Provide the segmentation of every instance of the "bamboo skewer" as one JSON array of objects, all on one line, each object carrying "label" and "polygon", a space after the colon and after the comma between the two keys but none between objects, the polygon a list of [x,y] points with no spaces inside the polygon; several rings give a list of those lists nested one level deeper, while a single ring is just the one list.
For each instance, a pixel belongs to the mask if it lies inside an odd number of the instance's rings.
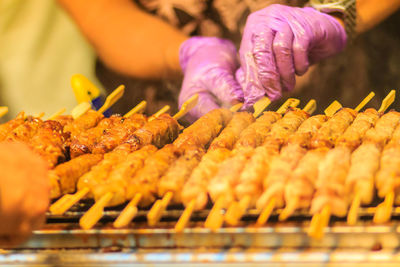
[{"label": "bamboo skewer", "polygon": [[[147,217],[150,226],[154,225],[158,222],[173,196],[173,192],[167,192],[164,196],[162,200],[164,204],[160,205],[156,202],[150,210]],[[253,115],[254,117],[258,117],[267,107],[271,102],[266,96],[258,101],[254,104],[254,110]],[[186,213],[185,217],[180,221],[180,227],[187,224],[188,220],[190,217],[191,212],[185,209]],[[242,104],[240,103],[238,104],[233,106],[231,109],[232,112],[237,109],[241,109],[240,108]],[[194,204],[190,205],[193,206]],[[187,220],[186,222],[184,221]]]},{"label": "bamboo skewer", "polygon": [[[329,222],[331,215],[331,206],[327,203],[321,210],[319,219],[315,219],[315,224],[311,224],[308,233],[308,235],[316,239],[321,239],[323,236],[323,232],[325,228],[329,223]],[[366,97],[365,97],[355,109],[355,111],[359,112],[372,98],[375,94],[372,92]]]},{"label": "bamboo skewer", "polygon": [[62,108],[56,112],[49,117],[48,120],[53,120],[59,116],[66,112],[66,108]]},{"label": "bamboo skewer", "polygon": [[5,106],[1,106],[0,109],[0,118],[7,114],[9,109],[7,109],[9,108]]},{"label": "bamboo skewer", "polygon": [[[113,198],[113,193],[110,192],[105,195],[90,208],[80,220],[80,225],[85,229],[90,229],[102,216],[104,208],[109,202]],[[150,215],[149,224],[154,223],[159,220],[161,216],[163,211],[168,205],[173,195],[167,193],[163,199],[156,201],[154,211],[150,210],[148,214],[148,219]],[[142,196],[140,195],[134,197],[128,204],[129,207],[125,214],[125,209],[121,212],[122,216],[117,225],[117,226],[122,227],[127,220],[132,216],[136,216],[134,210],[137,205],[140,201]],[[178,120],[184,116],[192,109],[195,107],[198,101],[198,95],[196,94],[190,98],[183,104],[181,108],[173,117],[174,119]],[[165,109],[164,107],[160,111],[153,115],[153,118],[156,118],[162,114]]]},{"label": "bamboo skewer", "polygon": [[[226,208],[225,206],[226,204],[224,198],[224,196],[220,196],[215,202],[216,203],[218,202],[219,203],[218,208],[220,209],[217,209],[216,204],[215,204],[214,205],[208,216],[206,220],[205,227],[206,227],[214,231],[218,229],[223,226],[222,225],[224,220],[224,216],[222,214],[222,209]],[[291,107],[296,107],[299,105],[300,101],[297,99],[293,98],[289,98],[284,104],[282,104],[281,108],[280,106],[276,112],[281,114],[285,113],[288,108]],[[243,203],[241,204],[245,205],[247,201]]]},{"label": "bamboo skewer", "polygon": [[[355,195],[351,204],[348,215],[347,219],[347,223],[350,225],[354,225],[357,223],[358,219],[358,211],[361,204],[361,199],[360,192],[355,192]],[[391,90],[388,95],[384,98],[379,109],[378,110],[379,113],[383,113],[391,106],[395,99],[395,90]],[[386,210],[382,211],[382,205],[381,208],[378,206],[376,211],[378,215],[378,216],[374,217],[377,223],[378,221],[379,223],[379,214],[387,214],[382,217],[387,218],[388,218],[388,213],[390,213],[391,205],[389,209],[387,203],[390,203],[390,198],[383,207]]]},{"label": "bamboo skewer", "polygon": [[[238,202],[233,202],[228,209],[225,216],[225,221],[230,225],[235,226],[237,225],[244,214],[248,209],[251,203],[251,196],[247,195]],[[312,98],[306,105],[303,109],[303,110],[311,115],[315,110],[316,108],[316,101]],[[262,218],[259,222],[260,224],[265,220],[264,224],[267,221],[269,216],[265,215],[270,214],[267,210]],[[275,205],[275,199],[274,199],[270,201],[273,203],[271,204],[267,204],[269,211],[269,209],[273,210]]]},{"label": "bamboo skewer", "polygon": [[141,101],[140,103],[133,108],[122,117],[127,118],[134,114],[143,113],[147,105],[147,102],[145,101]]}]

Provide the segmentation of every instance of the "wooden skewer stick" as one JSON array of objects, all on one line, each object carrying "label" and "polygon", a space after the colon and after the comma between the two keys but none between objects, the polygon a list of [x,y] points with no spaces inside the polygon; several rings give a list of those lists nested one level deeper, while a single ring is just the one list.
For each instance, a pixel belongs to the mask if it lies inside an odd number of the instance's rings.
[{"label": "wooden skewer stick", "polygon": [[145,101],[141,101],[140,103],[133,108],[122,117],[126,117],[125,118],[132,116],[131,115],[139,113],[143,113],[147,105],[147,102]]},{"label": "wooden skewer stick", "polygon": [[182,232],[186,226],[190,219],[191,215],[193,212],[195,205],[195,201],[193,198],[186,207],[184,211],[180,217],[174,228],[177,233]]},{"label": "wooden skewer stick", "polygon": [[373,218],[373,222],[378,224],[379,223],[384,223],[390,220],[392,208],[393,208],[394,198],[395,194],[393,190],[386,195],[386,196],[384,201],[377,206],[376,211]]},{"label": "wooden skewer stick", "polygon": [[325,115],[327,115],[329,117],[333,116],[338,110],[342,108],[342,106],[338,101],[334,100],[324,111]]},{"label": "wooden skewer stick", "polygon": [[[49,207],[50,212],[53,214],[61,215],[62,214],[87,195],[87,194],[90,190],[88,188],[84,188],[74,193],[76,194],[66,194]],[[72,113],[76,113],[74,114],[79,117],[90,109],[91,109],[91,105],[87,102],[83,102],[73,109]],[[143,101],[134,107],[129,113],[133,114],[132,110],[136,112],[138,112],[142,110],[143,105]],[[76,118],[73,114],[72,117]],[[86,111],[84,112],[82,114],[82,111]]]},{"label": "wooden skewer stick", "polygon": [[[167,205],[153,205],[148,214],[149,225],[155,225],[161,217],[163,213],[167,207],[169,203],[167,201]],[[254,105],[254,110],[253,116],[256,117],[262,113],[267,107],[271,102],[266,96],[256,102]],[[180,219],[180,227],[184,227],[188,222],[190,218],[193,211],[194,203],[190,209],[186,209],[182,215],[185,214],[184,218]],[[243,104],[241,103],[232,106],[230,110],[233,112],[235,112],[240,109]],[[170,193],[171,195],[168,195],[168,198],[172,199],[172,191],[167,193]],[[194,107],[193,103],[192,106],[188,106],[190,109]],[[179,115],[183,116],[187,113],[183,113],[183,115],[181,114]],[[181,111],[184,108],[183,104]],[[291,103],[294,101],[290,99]],[[174,117],[180,113],[178,112]],[[163,199],[167,196],[165,195]],[[197,103],[197,97],[196,100]]]},{"label": "wooden skewer stick", "polygon": [[49,117],[48,120],[53,120],[57,118],[59,116],[66,112],[66,108],[62,108],[56,112]]},{"label": "wooden skewer stick", "polygon": [[107,97],[104,104],[103,105],[98,111],[99,113],[103,113],[108,109],[123,96],[125,90],[125,86],[124,85],[120,85],[108,96]]},{"label": "wooden skewer stick", "polygon": [[127,226],[132,220],[136,215],[138,210],[137,206],[140,201],[142,197],[142,193],[137,193],[134,197],[124,209],[120,214],[115,221],[113,225],[116,228],[121,228]]},{"label": "wooden skewer stick", "polygon": [[[350,225],[354,225],[357,223],[358,219],[358,211],[361,204],[361,199],[360,192],[356,192],[350,207],[347,219],[347,223]],[[388,95],[384,98],[379,109],[378,110],[379,113],[383,113],[391,106],[395,99],[395,90],[391,90]],[[390,213],[391,207],[387,208],[389,206],[385,205],[386,208],[389,209],[382,213],[388,213],[389,211]],[[378,214],[377,220],[379,221],[378,217],[380,217]],[[377,212],[381,212],[383,211],[378,211],[378,207]]]},{"label": "wooden skewer stick", "polygon": [[199,96],[197,95],[199,94],[195,94],[184,103],[183,104],[181,107],[181,109],[172,117],[174,118],[177,120],[178,120],[184,116],[197,105]]},{"label": "wooden skewer stick", "polygon": [[222,209],[224,208],[225,204],[225,199],[222,195],[222,197],[218,198],[215,203],[210,212],[208,217],[207,217],[204,225],[205,227],[214,231],[218,230],[222,225],[224,220],[224,217],[222,213]]},{"label": "wooden skewer stick", "polygon": [[[318,222],[314,225],[316,226],[312,225],[313,227],[312,229],[310,225],[309,236],[310,236],[317,239],[321,239],[323,237],[323,233],[324,229],[329,223],[330,218],[331,214],[331,208],[329,204],[326,204],[322,209],[321,214],[320,212],[321,218],[321,219],[316,221]],[[366,96],[355,109],[355,111],[359,112],[373,97],[376,93],[372,92]],[[387,101],[384,100],[386,104]]]},{"label": "wooden skewer stick", "polygon": [[323,232],[325,228],[329,223],[330,218],[331,214],[331,210],[330,205],[325,205],[320,214],[317,214],[313,216],[308,233],[309,236],[314,238],[317,239],[321,239],[323,236]]},{"label": "wooden skewer stick", "polygon": [[244,103],[239,103],[235,105],[230,108],[230,109],[232,112],[236,112],[240,110],[242,108],[243,104]]},{"label": "wooden skewer stick", "polygon": [[[93,205],[81,219],[79,224],[85,229],[89,229],[102,217],[104,209],[115,194],[109,192]],[[157,205],[153,206],[154,211],[150,210],[148,214],[149,225],[155,224],[160,218],[162,214],[163,210],[165,210],[174,195],[167,193],[164,198],[160,201],[156,201]],[[197,104],[198,100],[198,95],[196,94],[187,100],[182,106],[181,110],[173,116],[177,121],[179,119],[192,109]],[[134,205],[135,208],[140,201],[141,196],[134,197],[130,203],[132,210]],[[166,109],[162,107],[161,111],[163,112],[158,112],[151,117],[156,118],[162,114]],[[131,215],[128,214],[122,215],[128,217],[132,216],[131,212]],[[137,201],[136,205],[133,204],[136,204],[132,201]],[[90,228],[84,228],[88,226]],[[133,216],[135,216],[134,212]]]},{"label": "wooden skewer stick", "polygon": [[149,122],[157,118],[161,115],[169,111],[170,110],[170,106],[168,105],[166,105],[154,114],[148,118],[148,120]]},{"label": "wooden skewer stick", "polygon": [[108,202],[112,199],[114,193],[108,192],[89,209],[81,218],[79,222],[80,226],[85,230],[90,229],[100,220],[103,214],[104,208]]},{"label": "wooden skewer stick", "polygon": [[71,111],[72,118],[75,119],[79,118],[81,116],[87,112],[91,109],[91,104],[88,102],[83,102],[79,104]]},{"label": "wooden skewer stick", "polygon": [[34,117],[38,118],[42,118],[45,114],[45,112],[41,112],[39,113],[34,115]]},{"label": "wooden skewer stick", "polygon": [[[225,216],[225,220],[229,225],[236,226],[239,222],[239,221],[247,210],[250,204],[251,197],[249,196],[245,196],[239,203],[235,202],[234,201],[228,209]],[[303,109],[303,110],[311,115],[316,109],[316,101],[312,98],[306,105]],[[267,209],[271,209],[271,204],[267,205]],[[272,209],[273,211],[274,207],[273,205]],[[268,220],[267,216],[265,219]],[[275,203],[275,200],[272,202]]]},{"label": "wooden skewer stick", "polygon": [[259,216],[256,223],[257,226],[262,226],[267,222],[275,207],[276,199],[274,196],[273,198],[271,198],[267,205],[262,211]]},{"label": "wooden skewer stick", "polygon": [[63,214],[76,203],[84,197],[86,196],[89,191],[89,188],[84,188],[73,194],[66,194],[52,205],[51,205],[49,209],[52,214],[57,215],[61,215]]},{"label": "wooden skewer stick", "polygon": [[350,225],[354,225],[357,223],[358,219],[358,210],[361,204],[361,197],[359,192],[357,192],[354,197],[349,210],[347,218],[347,224]]},{"label": "wooden skewer stick", "polygon": [[0,118],[7,114],[9,110],[8,107],[4,106],[1,106],[0,109]]},{"label": "wooden skewer stick", "polygon": [[147,215],[148,222],[149,226],[153,226],[157,224],[157,223],[161,218],[163,213],[169,204],[172,199],[173,195],[173,193],[171,192],[167,192],[163,197],[161,200],[157,200],[155,204],[150,210]]},{"label": "wooden skewer stick", "polygon": [[270,105],[271,101],[269,98],[265,97],[263,97],[263,98],[257,101],[253,106],[254,110],[253,115],[255,118],[259,116],[266,108],[267,107]]},{"label": "wooden skewer stick", "polygon": [[225,215],[225,221],[226,221],[228,225],[234,226],[238,225],[240,220],[249,207],[251,202],[251,197],[248,195],[244,196],[239,202],[233,202],[228,209]]}]

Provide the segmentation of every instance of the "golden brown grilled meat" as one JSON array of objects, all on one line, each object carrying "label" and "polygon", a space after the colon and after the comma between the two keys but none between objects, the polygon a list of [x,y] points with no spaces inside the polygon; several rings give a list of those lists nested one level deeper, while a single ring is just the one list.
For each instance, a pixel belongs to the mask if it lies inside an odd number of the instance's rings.
[{"label": "golden brown grilled meat", "polygon": [[300,146],[305,148],[309,148],[310,146],[311,139],[313,136],[322,125],[324,123],[329,119],[326,115],[316,115],[308,118],[299,126],[298,130],[289,137],[288,144],[296,144]]},{"label": "golden brown grilled meat", "polygon": [[395,204],[398,204],[400,201],[400,152],[400,124],[398,124],[395,129],[390,140],[386,146],[384,147],[380,161],[380,166],[379,170],[376,175],[376,186],[378,190],[378,196],[382,198],[386,196],[389,192],[394,191],[395,195]]},{"label": "golden brown grilled meat", "polygon": [[346,179],[346,187],[347,193],[352,200],[356,192],[360,193],[361,199],[361,203],[365,205],[370,204],[372,201],[374,193],[374,179],[375,175],[379,168],[379,161],[381,150],[376,144],[367,142],[362,144],[352,153],[351,158],[351,164],[348,175]]},{"label": "golden brown grilled meat", "polygon": [[245,112],[236,112],[227,125],[217,137],[212,142],[207,152],[203,157],[197,167],[193,171],[182,189],[181,196],[181,201],[186,205],[192,200],[196,200],[195,205],[196,210],[204,208],[208,200],[207,187],[208,181],[217,173],[219,164],[229,156],[231,152],[242,131],[254,122],[254,117],[252,114]]},{"label": "golden brown grilled meat", "polygon": [[60,115],[53,119],[53,120],[58,122],[62,125],[63,129],[67,124],[69,124],[74,120],[72,116],[73,115]]},{"label": "golden brown grilled meat", "polygon": [[216,174],[210,181],[207,188],[209,195],[214,203],[219,197],[224,196],[226,203],[231,203],[234,199],[234,194],[233,190],[242,171],[245,166],[246,162],[250,159],[253,154],[254,148],[252,147],[241,147],[239,152],[228,158],[223,162],[220,165]]},{"label": "golden brown grilled meat", "polygon": [[[77,157],[55,167],[55,169],[51,171],[51,175],[57,182],[55,187],[52,186],[52,198],[58,197],[62,194],[73,193],[76,189],[76,184],[79,178],[80,177],[91,169],[95,165],[103,159],[103,155],[99,154],[98,155],[90,154],[87,154]],[[61,189],[56,189],[58,185]]]},{"label": "golden brown grilled meat", "polygon": [[183,204],[187,205],[191,200],[195,199],[195,210],[199,210],[204,208],[208,201],[207,187],[210,179],[215,175],[218,170],[219,164],[225,160],[231,154],[230,150],[223,148],[219,148],[208,151],[204,156],[198,166],[194,169],[185,185],[184,186],[181,193],[181,197]]},{"label": "golden brown grilled meat", "polygon": [[242,131],[250,125],[255,121],[254,117],[251,113],[245,112],[236,112],[233,116],[227,125],[222,131],[212,142],[208,150],[214,150],[219,148],[223,148],[227,149],[232,150],[234,145],[238,139]]},{"label": "golden brown grilled meat", "polygon": [[135,131],[126,142],[117,146],[113,151],[106,153],[103,160],[98,164],[92,168],[92,170],[81,177],[78,182],[78,189],[82,189],[86,187],[90,189],[89,197],[94,198],[93,191],[98,186],[107,183],[110,172],[115,169],[117,164],[125,159],[127,155],[137,150],[146,145],[162,146],[167,143],[171,142],[175,139],[179,132],[179,125],[177,121],[166,113],[147,123],[141,128]]},{"label": "golden brown grilled meat", "polygon": [[[289,108],[284,116],[274,124],[272,124],[271,129],[265,136],[263,148],[257,149],[252,148],[248,153],[248,158],[238,159],[237,163],[233,163],[242,168],[232,172],[229,185],[232,189],[225,189],[233,196],[227,196],[228,200],[233,198],[234,199],[239,200],[243,197],[242,193],[251,188],[259,186],[259,189],[247,194],[252,198],[251,204],[254,204],[260,194],[259,192],[262,187],[262,181],[265,176],[252,176],[255,175],[260,175],[266,170],[268,170],[269,164],[269,160],[271,160],[271,156],[278,152],[281,146],[287,143],[289,136],[295,132],[299,127],[309,116],[307,113],[302,110],[293,108]],[[260,160],[260,155],[263,155],[265,158],[263,162],[263,171],[253,165]],[[255,170],[249,170],[249,168],[255,168]],[[249,174],[245,174],[245,171],[249,171]],[[215,194],[215,190],[212,188],[213,194]],[[224,188],[220,184],[220,189]]]},{"label": "golden brown grilled meat", "polygon": [[0,141],[6,140],[5,139],[9,133],[19,126],[25,123],[25,114],[24,112],[20,112],[15,118],[5,123],[0,125]]},{"label": "golden brown grilled meat", "polygon": [[118,121],[113,123],[113,126],[106,129],[103,132],[97,140],[92,149],[92,153],[98,153],[102,154],[110,151],[127,140],[129,136],[133,134],[137,130],[144,126],[146,124],[147,120],[145,116],[141,114],[134,114],[127,118],[122,118]]},{"label": "golden brown grilled meat", "polygon": [[174,145],[170,144],[165,146],[156,152],[150,157],[145,160],[143,168],[139,170],[136,174],[131,180],[127,187],[127,195],[128,199],[132,199],[138,192],[142,194],[141,204],[143,206],[147,206],[154,202],[156,193],[155,190],[154,185],[163,174],[167,171],[169,167],[176,159],[178,154],[179,154],[177,149]]},{"label": "golden brown grilled meat", "polygon": [[339,217],[346,216],[349,202],[346,193],[345,183],[350,164],[351,150],[346,146],[340,146],[328,151],[325,157],[319,165],[318,172],[318,177],[315,184],[316,188],[315,194],[311,204],[311,213],[314,214],[322,211],[325,206],[329,205],[332,214]]},{"label": "golden brown grilled meat", "polygon": [[391,138],[395,128],[398,123],[399,123],[400,119],[400,113],[395,111],[389,111],[389,112],[383,115],[382,116],[376,123],[375,127],[368,130],[365,135],[363,139],[363,142],[369,142],[374,143],[379,146],[382,147],[386,145],[389,141]]},{"label": "golden brown grilled meat", "polygon": [[68,134],[63,133],[63,128],[61,124],[56,121],[49,120],[42,123],[37,132],[28,143],[31,148],[38,154],[44,158],[47,162],[49,167],[52,168],[61,162],[65,161],[66,155],[65,141],[69,138]]},{"label": "golden brown grilled meat", "polygon": [[180,130],[180,126],[178,122],[174,118],[167,114],[163,114],[155,119],[149,122],[142,127],[135,131],[133,135],[128,138],[127,143],[137,142],[140,146],[151,144],[158,148],[162,148],[163,146],[172,142],[178,137]]},{"label": "golden brown grilled meat", "polygon": [[264,142],[265,138],[270,130],[272,125],[281,118],[280,114],[272,111],[268,111],[263,113],[257,120],[241,132],[239,139],[236,143],[234,148],[239,149],[242,147],[256,147],[260,145]]},{"label": "golden brown grilled meat", "polygon": [[371,108],[364,111],[365,112],[358,113],[352,124],[347,128],[343,135],[340,136],[337,141],[337,145],[344,145],[349,146],[350,150],[354,150],[356,148],[360,145],[365,134],[371,127],[373,127],[379,118],[379,113],[375,109]]},{"label": "golden brown grilled meat", "polygon": [[77,185],[77,190],[82,190],[87,187],[90,191],[86,197],[90,198],[94,198],[93,189],[97,186],[101,184],[105,183],[108,178],[109,173],[117,166],[117,163],[123,161],[127,156],[129,154],[133,151],[131,146],[128,144],[122,144],[112,151],[105,154],[103,159],[97,164],[91,168],[89,172],[87,172],[81,176],[78,180]]},{"label": "golden brown grilled meat", "polygon": [[353,121],[356,116],[357,112],[355,110],[348,108],[343,108],[335,113],[318,131],[314,137],[311,142],[311,147],[314,148],[326,147],[330,147],[330,148],[334,146],[338,137],[344,133],[347,128]]},{"label": "golden brown grilled meat", "polygon": [[400,113],[391,111],[381,116],[377,121],[375,127],[368,130],[364,136],[362,144],[352,153],[351,160],[351,164],[348,175],[346,179],[346,187],[347,193],[351,199],[353,198],[355,193],[360,194],[361,202],[363,204],[370,204],[373,198],[374,192],[374,187],[375,181],[379,191],[381,181],[380,183],[375,177],[380,165],[381,152],[384,146],[391,138],[395,128],[399,123]]},{"label": "golden brown grilled meat", "polygon": [[[174,147],[162,148],[163,151],[158,152],[154,155],[155,159],[149,158],[143,169],[139,171],[137,177],[132,181],[128,195],[132,197],[139,192],[143,194],[141,205],[148,205],[156,198],[160,179],[163,175],[167,174],[165,179],[164,188],[170,187],[166,184],[171,180],[173,175],[178,172],[179,166],[187,165],[180,170],[179,176],[173,177],[182,183],[182,184],[177,186],[183,187],[183,181],[187,179],[190,171],[198,164],[203,153],[203,149],[210,144],[232,117],[232,112],[226,109],[216,109],[211,111],[199,119],[187,128],[178,137],[173,144]],[[171,174],[168,174],[170,166],[172,165]],[[177,199],[181,196],[179,194],[175,194]],[[152,178],[143,178],[147,175]],[[175,160],[179,160],[173,164],[172,164]],[[193,159],[188,158],[192,155]],[[139,189],[139,184],[141,184]]]},{"label": "golden brown grilled meat", "polygon": [[321,148],[319,149],[309,150],[300,160],[297,166],[291,174],[285,186],[285,201],[286,205],[285,209],[288,209],[289,213],[288,215],[292,214],[296,209],[301,208],[309,208],[315,191],[315,183],[318,176],[318,167],[319,163],[323,160],[329,148]]},{"label": "golden brown grilled meat", "polygon": [[105,134],[110,131],[110,129],[123,122],[125,120],[121,116],[117,115],[113,115],[108,118],[104,118],[94,127],[82,132],[74,137],[71,141],[70,148],[70,153],[72,159],[83,154],[91,153],[94,147],[101,139]]},{"label": "golden brown grilled meat", "polygon": [[180,193],[185,183],[188,179],[193,170],[199,163],[201,159],[205,152],[203,148],[199,147],[190,147],[185,149],[183,154],[174,162],[171,165],[167,172],[162,176],[157,184],[158,196],[162,197],[168,192],[173,192],[173,197],[172,202],[177,203],[181,203],[181,197]]},{"label": "golden brown grilled meat", "polygon": [[108,192],[113,193],[113,196],[107,205],[109,206],[113,206],[121,204],[128,200],[127,195],[127,186],[138,170],[142,168],[146,159],[157,151],[156,147],[152,145],[148,145],[127,155],[123,161],[118,162],[114,168],[112,169],[104,183],[98,184],[92,189],[94,197],[97,201]]},{"label": "golden brown grilled meat", "polygon": [[270,162],[269,171],[263,182],[264,191],[257,201],[257,208],[263,209],[272,198],[275,198],[275,203],[276,207],[283,207],[285,202],[284,199],[284,192],[285,186],[290,177],[292,171],[297,165],[301,158],[305,155],[306,151],[305,149],[298,145],[293,144],[288,146],[283,147],[279,155],[272,158]]},{"label": "golden brown grilled meat", "polygon": [[221,131],[228,123],[232,117],[232,112],[226,109],[221,108],[219,109],[215,109],[209,112],[205,115],[200,118],[191,125],[184,130],[182,134],[175,140],[174,145],[179,148],[182,146],[185,147],[192,145],[202,147],[208,147],[213,140]]},{"label": "golden brown grilled meat", "polygon": [[89,129],[96,126],[104,117],[103,114],[97,113],[99,112],[92,110],[90,110],[85,113],[76,119],[68,123],[64,126],[64,132],[70,132],[71,138],[73,138],[81,133],[81,132]]},{"label": "golden brown grilled meat", "polygon": [[272,126],[271,131],[267,135],[264,142],[277,142],[282,145],[287,144],[289,138],[300,126],[308,117],[309,119],[309,114],[301,109],[293,108],[289,108],[285,114],[282,119]]},{"label": "golden brown grilled meat", "polygon": [[39,118],[35,118],[31,116],[28,116],[23,124],[22,124],[15,128],[7,135],[5,140],[12,141],[18,141],[27,143],[37,132],[39,128],[43,123],[43,121]]}]

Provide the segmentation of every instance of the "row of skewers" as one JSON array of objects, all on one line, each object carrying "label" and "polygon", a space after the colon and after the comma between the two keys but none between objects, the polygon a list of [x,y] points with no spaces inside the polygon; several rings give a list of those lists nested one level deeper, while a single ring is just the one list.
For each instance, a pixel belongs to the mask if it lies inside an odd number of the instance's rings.
[{"label": "row of skewers", "polygon": [[[349,224],[356,224],[358,206],[371,204],[376,190],[379,197],[386,198],[378,208],[374,218],[375,222],[383,222],[390,219],[391,206],[399,201],[397,176],[399,163],[400,113],[394,111],[384,112],[394,100],[393,90],[377,110],[371,108],[359,112],[374,95],[370,94],[356,109],[344,108],[336,102],[326,109],[325,115],[311,115],[315,107],[315,101],[311,101],[301,110],[295,107],[300,103],[295,99],[290,99],[276,111],[268,111],[259,116],[269,103],[268,98],[256,103],[254,115],[247,112],[234,112],[241,106],[235,106],[232,110],[215,109],[182,131],[177,120],[185,110],[172,117],[162,111],[148,118],[134,110],[125,116],[115,115],[105,119],[99,111],[87,110],[74,117],[60,115],[46,121],[20,114],[17,118],[0,126],[0,140],[15,140],[27,142],[47,159],[51,168],[52,194],[54,198],[62,197],[50,207],[50,211],[55,214],[62,214],[82,198],[93,198],[97,201],[81,219],[80,223],[83,228],[89,229],[101,218],[104,207],[128,203],[114,223],[115,227],[126,227],[136,215],[138,207],[152,206],[147,216],[150,225],[156,225],[169,204],[182,204],[186,207],[175,228],[179,232],[185,228],[193,211],[204,209],[210,200],[214,204],[204,226],[217,230],[225,222],[230,225],[237,225],[247,209],[255,207],[261,212],[256,224],[264,225],[275,208],[284,208],[278,219],[284,220],[300,209],[309,209],[314,214],[310,227],[310,236],[320,237],[331,215],[342,217],[348,215]],[[194,105],[195,101],[190,101],[186,107]]]}]

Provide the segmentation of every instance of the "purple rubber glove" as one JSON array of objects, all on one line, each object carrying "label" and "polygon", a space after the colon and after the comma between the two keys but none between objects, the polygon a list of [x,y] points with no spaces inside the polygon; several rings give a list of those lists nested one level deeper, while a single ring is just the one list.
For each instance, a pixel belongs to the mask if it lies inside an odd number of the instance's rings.
[{"label": "purple rubber glove", "polygon": [[310,65],[338,53],[344,49],[347,38],[344,28],[335,18],[309,7],[303,8],[298,8],[275,4],[251,14],[248,18],[244,30],[239,53],[240,57],[241,67],[236,73],[236,77],[243,87],[245,103],[244,108],[248,107],[266,94],[272,101],[282,97],[282,91],[290,91],[294,89],[295,83],[295,74],[302,75],[307,71]]},{"label": "purple rubber glove", "polygon": [[235,78],[235,72],[239,66],[236,48],[230,41],[212,37],[192,37],[184,42],[180,48],[180,64],[184,74],[184,78],[179,98],[179,108],[188,99],[195,94],[199,94],[199,101],[195,108],[191,110],[186,117],[189,121],[193,121],[211,110],[224,106],[230,106],[235,103],[243,101],[243,93],[241,87]]}]

